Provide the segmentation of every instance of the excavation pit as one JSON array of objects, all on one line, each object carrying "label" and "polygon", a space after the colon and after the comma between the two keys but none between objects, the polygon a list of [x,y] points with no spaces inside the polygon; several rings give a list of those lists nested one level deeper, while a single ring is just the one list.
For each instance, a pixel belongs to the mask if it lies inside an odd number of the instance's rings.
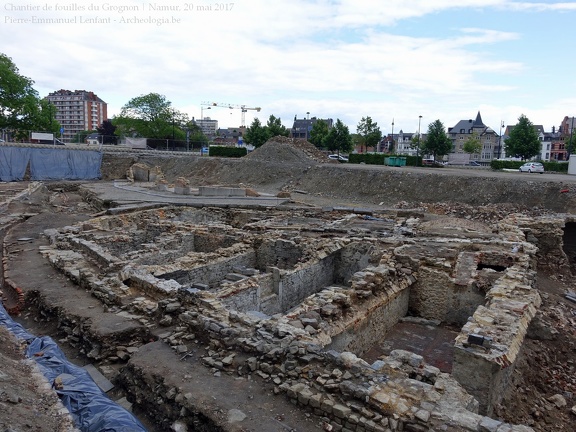
[{"label": "excavation pit", "polygon": [[[170,346],[182,361],[202,363],[215,373],[236,371],[242,378],[254,373],[264,380],[296,379],[303,367],[330,392],[344,391],[324,377],[328,368],[350,369],[366,375],[383,388],[398,373],[406,373],[405,378],[433,385],[443,371],[450,371],[479,400],[481,412],[489,412],[512,369],[496,373],[478,365],[503,365],[492,357],[498,350],[513,364],[507,353],[523,340],[524,330],[515,333],[493,316],[497,307],[529,312],[522,320],[529,323],[538,301],[531,293],[528,270],[535,252],[519,238],[509,241],[510,234],[489,236],[479,225],[462,239],[442,235],[451,229],[446,221],[426,225],[419,218],[399,216],[393,212],[369,215],[343,211],[194,209],[169,207],[113,216],[101,216],[66,228],[47,232],[52,244],[41,249],[52,264],[119,317],[137,322],[159,340],[152,347],[144,338],[123,344],[131,350],[104,350],[98,340],[88,340],[83,351],[99,360],[130,363],[122,380],[142,409],[152,409],[156,390],[147,387],[147,380],[158,381],[153,371],[140,370],[140,365],[149,363],[158,344]],[[437,323],[436,327],[411,331],[417,337],[399,346],[399,330],[415,324],[409,318]],[[469,335],[479,333],[494,341],[493,351],[467,344]],[[301,405],[302,389],[283,387],[288,396]],[[527,307],[520,307],[516,294],[528,294]],[[178,417],[176,409],[166,408],[162,415]],[[391,408],[380,407],[379,415],[391,415]],[[467,378],[471,370],[483,370],[471,380]],[[75,336],[72,324],[60,329]],[[425,329],[431,344],[421,344]],[[467,409],[476,409],[470,399],[466,399]],[[324,415],[335,416],[332,409],[325,408]],[[170,348],[161,357],[170,358]],[[459,333],[453,327],[464,327]]]}]

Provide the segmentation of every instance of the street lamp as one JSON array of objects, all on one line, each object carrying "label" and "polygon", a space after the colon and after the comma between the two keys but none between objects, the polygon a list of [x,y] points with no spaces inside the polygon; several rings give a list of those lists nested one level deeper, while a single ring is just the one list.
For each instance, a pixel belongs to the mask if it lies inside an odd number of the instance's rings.
[{"label": "street lamp", "polygon": [[504,126],[504,121],[501,121],[500,126],[499,142],[498,153],[498,158],[499,160],[501,156],[502,144],[502,129]]},{"label": "street lamp", "polygon": [[173,108],[172,113],[172,136],[173,144],[174,146],[175,134],[175,111]]},{"label": "street lamp", "polygon": [[390,148],[389,149],[389,153],[392,148],[393,150],[394,145],[394,133],[393,135],[394,129],[394,119],[393,119],[391,124],[392,128],[391,137],[392,144]]},{"label": "street lamp", "polygon": [[420,128],[422,115],[419,115],[418,130],[418,138],[417,153],[417,159],[416,164],[418,164],[419,152],[421,144],[421,137]]},{"label": "street lamp", "polygon": [[574,115],[571,120],[571,128],[569,141],[567,155],[567,159],[569,162],[570,158],[570,152],[572,149],[572,142],[574,127]]}]

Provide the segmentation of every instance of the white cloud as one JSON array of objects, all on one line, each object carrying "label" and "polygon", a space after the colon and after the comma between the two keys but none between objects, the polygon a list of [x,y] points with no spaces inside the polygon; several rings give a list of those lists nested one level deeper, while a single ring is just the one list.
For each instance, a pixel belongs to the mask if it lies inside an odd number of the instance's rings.
[{"label": "white cloud", "polygon": [[[193,116],[200,116],[200,101],[212,101],[263,107],[262,113],[248,112],[246,118],[248,124],[255,115],[265,120],[271,113],[281,117],[289,126],[295,113],[301,118],[308,111],[317,116],[343,119],[353,132],[360,117],[369,115],[389,130],[394,116],[397,130],[415,128],[419,114],[428,122],[440,118],[448,127],[462,118],[474,117],[480,107],[497,126],[504,115],[514,121],[522,112],[532,112],[549,122],[563,110],[567,114],[573,105],[552,102],[555,95],[524,105],[514,103],[514,95],[526,92],[529,85],[542,87],[546,76],[536,83],[532,72],[532,57],[510,57],[499,47],[519,45],[532,29],[527,25],[525,32],[494,27],[486,28],[465,19],[458,13],[473,11],[507,12],[512,16],[529,11],[574,11],[574,3],[537,3],[500,0],[439,0],[390,0],[379,3],[372,0],[312,1],[301,0],[268,2],[261,0],[235,1],[231,11],[186,11],[182,1],[147,2],[124,0],[120,5],[140,7],[138,12],[103,11],[104,0],[90,2],[101,7],[100,11],[18,12],[6,10],[7,2],[0,7],[0,20],[37,15],[42,17],[63,18],[75,16],[110,18],[111,24],[75,24],[31,25],[3,23],[0,27],[0,39],[7,42],[1,50],[13,58],[23,74],[34,79],[41,95],[61,88],[92,90],[109,103],[109,114],[118,113],[122,105],[135,96],[152,92],[164,94],[175,106]],[[239,123],[240,112],[221,109],[209,112],[225,126]],[[118,19],[180,19],[175,24],[119,23]],[[180,12],[160,12],[152,10],[152,4],[181,6]],[[432,16],[435,21],[432,29],[422,28]],[[31,0],[25,4],[44,6],[48,2]]]}]

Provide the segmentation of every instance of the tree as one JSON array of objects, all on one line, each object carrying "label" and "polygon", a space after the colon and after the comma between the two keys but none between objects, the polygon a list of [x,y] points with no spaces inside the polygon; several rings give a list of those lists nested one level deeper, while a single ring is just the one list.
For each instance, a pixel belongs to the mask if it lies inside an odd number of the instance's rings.
[{"label": "tree", "polygon": [[101,125],[97,129],[98,134],[102,135],[102,140],[103,144],[117,144],[117,138],[115,134],[117,127],[113,124],[111,120],[107,120],[103,121]]},{"label": "tree", "polygon": [[470,137],[464,142],[463,147],[463,151],[470,154],[477,154],[481,153],[483,147],[477,132],[475,130]]},{"label": "tree", "polygon": [[173,108],[171,102],[167,100],[165,96],[157,93],[151,93],[135,97],[122,107],[120,115],[112,119],[113,123],[118,129],[122,135],[160,139],[177,139],[181,140],[185,138],[185,134],[183,127],[188,121],[187,115]]},{"label": "tree", "polygon": [[41,131],[45,131],[53,133],[57,133],[60,131],[61,125],[55,118],[56,112],[56,107],[50,102],[46,99],[41,99],[39,102],[39,110],[37,120],[36,120],[34,129]]},{"label": "tree", "polygon": [[372,121],[371,117],[363,117],[357,126],[357,132],[362,138],[362,143],[367,151],[368,147],[376,148],[378,144],[382,137],[382,134],[376,122]]},{"label": "tree", "polygon": [[277,136],[288,136],[289,132],[286,127],[281,124],[281,119],[277,118],[273,115],[270,116],[265,127],[268,135],[268,139]]},{"label": "tree", "polygon": [[20,75],[19,70],[7,55],[0,53],[0,129],[12,130],[16,138],[27,138],[30,131],[35,130],[46,132],[57,132],[60,127],[59,123],[53,119],[54,107],[45,100],[40,99],[37,92],[33,87],[34,81],[27,77]]},{"label": "tree", "polygon": [[524,161],[540,154],[541,150],[541,143],[539,140],[538,135],[532,123],[523,113],[518,120],[518,124],[514,126],[510,133],[509,137],[505,141],[505,147],[506,155],[509,156],[519,157]]},{"label": "tree", "polygon": [[409,147],[412,149],[416,150],[417,155],[418,157],[423,149],[423,142],[421,142],[421,137],[417,134],[413,134],[410,141]]},{"label": "tree", "polygon": [[207,146],[209,141],[205,134],[204,134],[199,126],[193,121],[190,121],[186,126],[187,134],[187,138],[188,142],[192,144],[192,148],[197,147],[202,147]]},{"label": "tree", "polygon": [[262,125],[258,118],[254,118],[254,119],[250,126],[246,130],[244,138],[247,143],[252,145],[257,148],[265,144],[268,139],[268,133],[266,129]]},{"label": "tree", "polygon": [[351,133],[352,144],[355,149],[359,147],[360,147],[360,150],[362,150],[363,140],[362,136],[361,136],[357,133]]},{"label": "tree", "polygon": [[439,157],[446,155],[452,150],[452,143],[446,132],[443,124],[440,120],[436,120],[428,126],[427,136],[422,148],[423,151],[434,156],[435,161]]},{"label": "tree", "polygon": [[313,125],[310,134],[310,142],[315,146],[322,149],[324,138],[328,135],[329,131],[328,123],[323,120],[317,120]]},{"label": "tree", "polygon": [[343,124],[341,120],[337,119],[336,123],[330,130],[328,134],[324,139],[323,146],[327,148],[332,152],[336,151],[340,152],[349,153],[352,149],[353,146],[352,137],[347,126]]}]

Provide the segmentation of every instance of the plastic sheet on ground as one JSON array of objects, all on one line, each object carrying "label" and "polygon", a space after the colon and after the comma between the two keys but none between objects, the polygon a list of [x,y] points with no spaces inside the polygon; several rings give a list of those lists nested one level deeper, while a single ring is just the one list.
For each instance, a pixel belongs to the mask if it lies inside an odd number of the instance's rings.
[{"label": "plastic sheet on ground", "polygon": [[37,337],[30,334],[19,324],[14,322],[0,303],[0,325],[4,326],[20,340],[24,340],[29,344],[25,355],[36,361],[41,371],[54,388],[64,406],[68,408],[78,428],[85,432],[146,432],[145,428],[133,415],[106,396],[94,382],[88,373],[82,368],[70,363],[54,341],[48,337]]}]

